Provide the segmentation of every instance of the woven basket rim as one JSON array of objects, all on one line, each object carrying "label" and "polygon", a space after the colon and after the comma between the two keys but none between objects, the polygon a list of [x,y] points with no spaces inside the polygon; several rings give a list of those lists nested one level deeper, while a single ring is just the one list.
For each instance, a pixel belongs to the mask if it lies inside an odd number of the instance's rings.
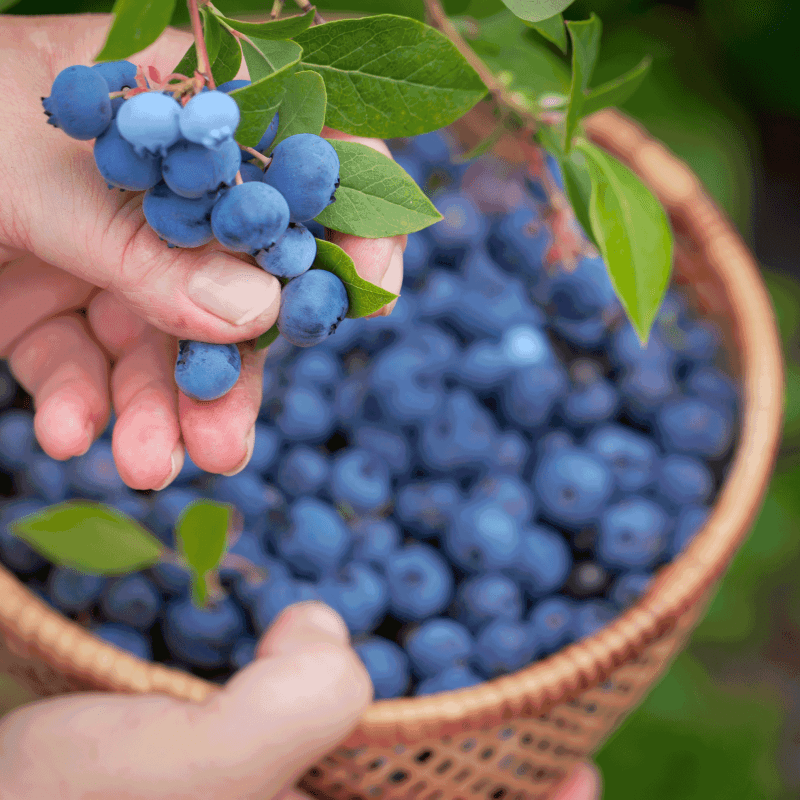
[{"label": "woven basket rim", "polygon": [[[699,600],[723,573],[760,509],[777,452],[782,430],[783,371],[780,342],[772,306],[755,261],[730,221],[709,196],[689,168],[629,117],[609,108],[585,120],[587,136],[637,172],[664,203],[674,224],[679,219],[690,240],[723,278],[733,311],[733,325],[741,340],[741,379],[743,394],[741,425],[733,462],[709,519],[684,553],[660,570],[650,590],[638,603],[597,633],[519,671],[472,688],[428,696],[377,701],[366,710],[348,744],[411,742],[443,734],[445,726],[472,729],[495,725],[508,718],[536,714],[574,694],[603,683],[614,668],[633,659],[648,644],[671,630],[682,612]],[[104,684],[107,688],[123,692],[157,691],[200,702],[221,687],[177,669],[142,661],[107,644],[49,607],[0,564],[0,593],[8,599],[0,607],[0,631],[15,643],[12,649],[25,655],[36,655],[66,674]]]}]

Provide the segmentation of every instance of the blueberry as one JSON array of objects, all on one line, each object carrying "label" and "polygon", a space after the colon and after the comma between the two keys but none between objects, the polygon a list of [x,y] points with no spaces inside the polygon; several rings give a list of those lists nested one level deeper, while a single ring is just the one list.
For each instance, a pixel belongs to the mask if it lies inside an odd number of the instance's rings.
[{"label": "blueberry", "polygon": [[231,250],[248,253],[254,256],[258,251],[270,249],[286,231],[289,221],[289,209],[283,196],[271,186],[264,183],[249,182],[233,186],[225,191],[214,206],[211,215],[211,227],[214,235],[221,244]]},{"label": "blueberry", "polygon": [[539,600],[533,608],[529,617],[529,623],[536,639],[540,642],[544,653],[553,653],[574,640],[575,636],[575,616],[576,604],[572,601],[556,595]]},{"label": "blueberry", "polygon": [[281,412],[275,418],[276,425],[285,438],[294,441],[305,441],[309,443],[321,443],[328,439],[335,425],[333,410],[319,390],[310,386],[290,386],[284,395]]},{"label": "blueberry", "polygon": [[679,454],[669,454],[661,462],[658,473],[658,487],[659,499],[678,509],[691,504],[703,504],[708,500],[714,490],[714,479],[711,472],[704,462],[692,457]]},{"label": "blueberry", "polygon": [[152,649],[150,640],[140,632],[124,625],[111,623],[104,623],[90,628],[92,633],[104,641],[146,661],[152,660]]},{"label": "blueberry", "polygon": [[199,247],[211,241],[214,237],[211,225],[211,214],[216,201],[216,195],[209,194],[197,199],[189,199],[176,194],[162,181],[145,193],[143,204],[143,212],[149,226],[163,239],[173,246],[186,247]]},{"label": "blueberry", "polygon": [[179,121],[182,109],[179,103],[170,95],[157,92],[146,92],[131,97],[122,104],[116,116],[119,132],[123,138],[132,144],[137,154],[143,155],[145,151],[165,156],[168,148],[179,140],[181,135]]},{"label": "blueberry", "polygon": [[0,466],[12,473],[20,469],[32,458],[37,446],[32,413],[19,409],[11,409],[4,412],[0,420]]},{"label": "blueberry", "polygon": [[390,612],[400,620],[408,622],[419,621],[440,613],[448,606],[452,598],[454,589],[454,579],[450,567],[441,555],[433,548],[424,544],[412,544],[392,555],[387,561],[386,574],[389,585],[390,601]]},{"label": "blueberry", "polygon": [[535,282],[539,281],[543,272],[543,258],[550,245],[550,236],[546,226],[542,222],[538,214],[530,208],[523,206],[508,214],[500,216],[493,225],[488,240],[488,250],[498,265],[511,274],[533,273],[532,277]]},{"label": "blueberry", "polygon": [[409,482],[401,486],[396,497],[394,513],[400,521],[415,537],[425,539],[441,534],[445,531],[463,498],[457,484],[451,480],[429,481]]},{"label": "blueberry", "polygon": [[334,199],[334,195],[339,183],[339,158],[333,146],[323,138],[313,134],[303,133],[290,136],[279,143],[272,154],[272,161],[265,172],[264,183],[278,190],[286,199],[290,212],[290,222],[302,222],[312,219],[322,212]]},{"label": "blueberry", "polygon": [[390,519],[363,517],[354,521],[351,525],[354,535],[355,542],[353,552],[354,560],[367,563],[384,572],[389,559],[401,547],[401,535],[398,526]]},{"label": "blueberry", "polygon": [[103,576],[88,574],[71,568],[55,565],[48,576],[47,587],[48,598],[56,608],[67,614],[76,614],[87,611],[99,600],[107,581]]},{"label": "blueberry", "polygon": [[147,631],[154,623],[161,607],[161,593],[153,582],[143,575],[131,574],[110,582],[103,592],[100,602],[103,613],[108,621],[122,623],[141,631]]},{"label": "blueberry", "polygon": [[435,617],[426,620],[412,631],[405,639],[405,648],[414,674],[421,679],[432,677],[449,667],[466,663],[472,656],[475,643],[468,629],[457,621],[441,617]]},{"label": "blueberry", "polygon": [[253,453],[249,464],[249,468],[259,473],[265,473],[274,463],[277,457],[281,442],[280,435],[275,428],[262,422],[257,422],[255,428],[256,432]]},{"label": "blueberry", "polygon": [[12,403],[17,393],[17,384],[8,367],[7,362],[0,362],[0,409],[4,409]]},{"label": "blueberry", "polygon": [[239,378],[241,367],[241,359],[238,347],[234,344],[216,344],[186,340],[179,340],[179,352],[176,362],[174,373],[177,386],[187,396],[198,401],[212,401],[221,398],[231,390]]},{"label": "blueberry", "polygon": [[253,470],[247,468],[234,476],[225,476],[219,475],[215,477],[210,494],[215,501],[232,505],[244,516],[246,522],[253,522],[264,516],[271,504],[268,484]]},{"label": "blueberry", "polygon": [[480,500],[467,503],[458,510],[454,519],[454,523],[446,532],[444,542],[445,550],[453,562],[462,569],[469,572],[476,572],[510,568],[518,562],[520,546],[520,532],[518,524],[498,503],[490,500]]},{"label": "blueberry", "polygon": [[629,569],[646,568],[654,565],[666,550],[669,519],[661,506],[643,497],[630,496],[619,503],[607,509],[600,520],[597,544],[597,559],[610,568]]},{"label": "blueberry", "polygon": [[305,347],[317,344],[335,332],[337,327],[347,314],[349,309],[349,299],[343,282],[331,272],[321,269],[313,269],[293,279],[282,289],[279,317],[277,323],[280,334],[296,346]]},{"label": "blueberry", "polygon": [[433,243],[433,257],[437,263],[449,268],[455,267],[456,263],[469,249],[479,246],[484,240],[488,231],[488,222],[486,217],[480,213],[467,196],[453,192],[449,192],[435,197],[435,205],[444,218],[426,230]]},{"label": "blueberry", "polygon": [[647,436],[631,428],[613,424],[593,428],[585,442],[586,449],[605,461],[613,473],[619,488],[626,493],[639,492],[651,485],[655,478],[655,469],[658,453],[653,441]]},{"label": "blueberry", "polygon": [[389,595],[386,580],[371,566],[353,561],[347,564],[335,577],[325,578],[318,585],[318,591],[325,602],[337,611],[344,620],[350,632],[354,635],[372,632],[387,613],[389,605]]},{"label": "blueberry", "polygon": [[[232,594],[245,609],[252,609],[257,597],[264,591],[266,586],[292,582],[292,576],[287,566],[280,560],[267,556],[262,555],[262,550],[255,562],[263,575],[263,578],[256,574],[251,575],[238,568],[234,569],[225,567],[220,574],[229,578],[235,573],[232,584]],[[242,536],[239,541],[245,543],[248,551],[253,547],[253,537],[246,537]],[[318,600],[318,595],[314,592],[313,598]],[[246,558],[249,553],[244,553]],[[235,550],[235,545],[231,552]]]},{"label": "blueberry", "polygon": [[437,675],[422,681],[416,688],[414,695],[421,696],[468,688],[482,683],[483,679],[467,666],[455,666],[446,669]]},{"label": "blueberry", "polygon": [[642,572],[629,572],[621,575],[615,580],[609,591],[609,599],[618,609],[623,610],[633,605],[640,597],[644,595],[652,583],[653,577],[650,573]]},{"label": "blueberry", "polygon": [[108,499],[109,504],[124,514],[141,523],[145,521],[150,512],[151,507],[151,503],[148,497],[144,494],[127,488]]},{"label": "blueberry", "polygon": [[225,141],[231,141],[240,121],[239,107],[235,100],[217,89],[195,95],[182,107],[179,119],[180,132],[186,139],[210,149],[218,149]]},{"label": "blueberry", "polygon": [[380,455],[383,459],[393,475],[398,476],[404,475],[410,470],[411,456],[410,449],[406,437],[396,432],[364,424],[360,424],[355,431],[355,439],[354,444],[361,449]]},{"label": "blueberry", "polygon": [[50,96],[42,100],[49,124],[61,129],[70,137],[80,140],[90,140],[102,134],[111,122],[112,112],[108,84],[100,73],[86,66],[77,65],[64,68],[57,76],[52,86]]},{"label": "blueberry", "polygon": [[607,421],[615,415],[620,401],[619,393],[613,384],[604,378],[596,365],[588,359],[581,359],[573,363],[571,370],[573,381],[573,387],[562,403],[561,409],[564,420],[571,429],[579,433],[584,431],[590,427]]},{"label": "blueberry", "polygon": [[581,640],[599,631],[611,622],[617,615],[616,609],[610,604],[604,601],[592,600],[578,602],[575,612],[575,640]]},{"label": "blueberry", "polygon": [[314,262],[317,252],[317,240],[306,227],[299,223],[291,222],[283,235],[267,250],[261,250],[255,254],[256,262],[267,272],[280,278],[287,279],[293,279],[306,272]]},{"label": "blueberry", "polygon": [[690,397],[684,397],[670,401],[662,406],[656,417],[656,425],[659,436],[665,449],[708,458],[719,458],[729,450],[733,441],[733,418],[730,410],[722,406],[710,404],[702,400]]},{"label": "blueberry", "polygon": [[314,495],[327,485],[330,478],[331,468],[328,458],[320,451],[304,445],[294,445],[282,458],[277,477],[280,486],[288,495]]},{"label": "blueberry", "polygon": [[661,363],[647,363],[633,369],[627,370],[619,381],[619,389],[624,401],[623,405],[629,417],[639,424],[650,425],[654,415],[665,402],[677,394],[678,386],[673,376],[671,368]]},{"label": "blueberry", "polygon": [[[125,60],[102,62],[94,65],[90,68],[101,75],[106,82],[109,94],[137,87],[136,77],[137,69],[135,64]],[[125,101],[122,97],[111,99],[112,116],[114,116]]]},{"label": "blueberry", "polygon": [[675,558],[685,549],[705,524],[710,514],[710,508],[700,505],[685,507],[679,514],[668,546],[668,553],[670,558]]},{"label": "blueberry", "polygon": [[478,631],[482,626],[493,619],[500,618],[515,620],[521,620],[524,605],[522,593],[518,584],[508,576],[497,573],[483,573],[469,578],[458,586],[456,595],[455,606],[458,619],[474,632]]},{"label": "blueberry", "polygon": [[228,661],[236,643],[245,630],[245,620],[241,608],[230,598],[225,598],[208,608],[199,608],[188,598],[174,599],[167,604],[163,628],[164,640],[173,657],[190,666],[204,668],[216,668],[224,666]]},{"label": "blueberry", "polygon": [[373,683],[375,699],[386,699],[404,696],[410,682],[410,675],[408,658],[406,654],[398,645],[391,641],[374,635],[355,644],[354,649],[364,665]]},{"label": "blueberry", "polygon": [[[208,149],[202,145],[185,140],[181,140],[170,147],[161,165],[163,179],[172,192],[183,198],[197,199],[214,192],[223,184],[232,186],[241,163],[238,146],[231,140],[222,142],[219,148]],[[212,227],[214,223],[214,217],[212,212]]]},{"label": "blueberry", "polygon": [[249,609],[251,618],[256,632],[260,635],[269,628],[282,612],[290,606],[301,602],[314,601],[322,602],[322,598],[319,593],[315,584],[309,582],[279,578],[278,580],[265,582],[256,590],[251,593]]},{"label": "blueberry", "polygon": [[133,146],[120,135],[115,118],[107,128],[95,141],[93,152],[96,165],[105,182],[119,188],[134,191],[143,191],[156,186],[162,179],[162,157],[145,152],[138,156]]},{"label": "blueberry", "polygon": [[126,491],[128,487],[120,476],[116,466],[110,442],[103,440],[96,440],[84,455],[74,458],[69,465],[69,473],[71,488],[81,496],[102,500]]},{"label": "blueberry", "polygon": [[192,503],[203,498],[201,493],[193,489],[170,486],[154,495],[151,509],[147,519],[147,527],[160,539],[167,545],[172,546],[174,542],[174,529],[183,511]]},{"label": "blueberry", "polygon": [[677,360],[675,352],[664,340],[662,333],[658,327],[653,328],[649,337],[647,345],[643,347],[636,331],[629,321],[625,320],[616,331],[612,338],[608,354],[614,366],[629,369],[634,369],[648,365],[671,369]]},{"label": "blueberry", "polygon": [[64,463],[55,460],[44,454],[36,454],[31,456],[21,477],[26,489],[49,503],[60,503],[67,498],[69,490],[69,482],[67,470]]},{"label": "blueberry", "polygon": [[288,377],[291,382],[298,384],[317,386],[333,387],[341,380],[342,374],[339,359],[319,348],[311,350],[300,350],[288,369]]},{"label": "blueberry", "polygon": [[536,499],[529,487],[518,478],[511,475],[499,475],[495,477],[487,477],[475,486],[470,495],[470,500],[490,499],[499,504],[505,512],[518,522],[524,524],[530,523],[537,509]]},{"label": "blueberry", "polygon": [[449,165],[451,160],[449,144],[444,135],[437,131],[415,136],[409,139],[407,143],[410,158],[416,162],[428,167]]},{"label": "blueberry", "polygon": [[544,515],[554,524],[573,529],[596,521],[604,509],[614,489],[614,483],[611,471],[605,462],[583,448],[566,448],[561,450],[543,455],[536,468],[534,476],[534,487],[541,501]]},{"label": "blueberry", "polygon": [[540,429],[547,425],[556,403],[566,393],[567,383],[566,372],[560,364],[543,364],[528,367],[513,374],[507,391],[501,394],[501,403],[505,412],[511,421],[522,429],[533,430]]},{"label": "blueberry", "polygon": [[167,561],[161,561],[149,568],[148,576],[163,594],[169,598],[177,596],[187,596],[191,588],[192,575],[187,568]]},{"label": "blueberry", "polygon": [[250,663],[255,660],[258,641],[253,637],[245,634],[238,639],[231,654],[230,665],[233,670],[241,670]]},{"label": "blueberry", "polygon": [[583,320],[616,305],[618,301],[605,264],[601,257],[584,257],[578,263],[575,269],[569,272],[560,270],[551,280],[548,288],[549,300],[553,307],[554,315],[571,320]]},{"label": "blueberry", "polygon": [[541,647],[529,625],[517,621],[499,618],[488,623],[477,637],[474,655],[474,665],[478,673],[488,679],[496,676],[513,672],[529,664],[538,653]]},{"label": "blueberry", "polygon": [[280,555],[292,568],[297,574],[314,579],[333,574],[342,567],[350,552],[352,545],[352,534],[337,511],[330,505],[314,498],[303,497],[296,500],[290,511],[292,524],[290,528],[278,536],[275,544]]},{"label": "blueberry", "polygon": [[520,538],[520,545],[517,558],[510,568],[522,584],[528,595],[535,598],[544,596],[560,589],[568,578],[572,565],[572,559],[570,549],[564,537],[555,530],[542,526],[535,526],[524,529]]},{"label": "blueberry", "polygon": [[242,178],[243,182],[261,182],[263,177],[263,171],[257,164],[246,162],[240,165],[239,171]]},{"label": "blueberry", "polygon": [[738,395],[738,388],[732,379],[717,368],[712,366],[699,366],[691,371],[686,380],[686,390],[688,394],[713,404],[719,404],[734,409],[737,403]]},{"label": "blueberry", "polygon": [[391,496],[391,484],[388,466],[379,455],[359,448],[349,448],[336,455],[331,474],[331,493],[337,504],[346,504],[358,513],[377,513],[389,503]]}]

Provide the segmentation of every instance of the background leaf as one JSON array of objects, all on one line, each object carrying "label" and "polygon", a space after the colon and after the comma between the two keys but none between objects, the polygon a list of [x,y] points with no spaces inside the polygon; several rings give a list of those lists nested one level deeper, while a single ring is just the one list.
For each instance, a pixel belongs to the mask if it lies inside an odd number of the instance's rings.
[{"label": "background leaf", "polygon": [[560,13],[538,22],[527,21],[526,24],[546,39],[555,45],[566,55],[568,44],[567,30],[565,26],[563,17]]},{"label": "background leaf", "polygon": [[589,92],[584,99],[582,112],[582,116],[587,116],[603,108],[622,105],[639,87],[646,77],[652,64],[652,58],[647,57],[634,68],[614,80],[597,87]]},{"label": "background leaf", "polygon": [[517,17],[530,22],[539,22],[547,19],[563,11],[575,1],[573,0],[501,0]]},{"label": "background leaf", "polygon": [[599,246],[592,230],[589,208],[592,188],[591,176],[583,155],[574,150],[559,160],[566,192],[576,217],[588,239],[600,250]]},{"label": "background leaf", "polygon": [[582,138],[577,145],[587,158],[592,179],[592,191],[589,209],[592,230],[604,259],[615,289],[640,339],[645,343],[668,284],[672,268],[673,239],[666,213],[658,200],[634,173],[604,151]]},{"label": "background leaf", "polygon": [[254,83],[275,73],[288,66],[297,64],[302,54],[302,48],[294,42],[286,41],[274,41],[251,39],[250,43],[242,39],[242,48],[248,68],[250,79]]},{"label": "background leaf", "polygon": [[333,273],[343,281],[347,290],[349,302],[348,318],[356,318],[366,316],[378,310],[398,296],[371,283],[360,277],[355,268],[353,260],[341,248],[334,244],[323,240],[317,240],[317,256],[311,268],[325,269]]},{"label": "background leaf", "polygon": [[192,570],[201,575],[218,568],[226,549],[232,511],[232,506],[207,500],[202,500],[190,504],[181,515],[176,526],[176,544],[179,552],[186,560]]},{"label": "background leaf", "polygon": [[107,38],[99,54],[95,57],[95,61],[108,61],[125,59],[134,54],[139,52],[157,40],[169,24],[174,10],[176,0],[116,0],[112,10],[115,17]]},{"label": "background leaf", "polygon": [[254,37],[264,40],[279,40],[292,39],[310,27],[314,14],[314,9],[306,13],[282,19],[269,21],[261,23],[254,23],[228,18],[220,15],[220,19],[230,27],[250,37]]},{"label": "background leaf", "polygon": [[[215,17],[204,8],[201,11],[203,23],[204,37],[209,58],[216,84],[224,82],[217,79],[213,67],[215,60],[218,56],[224,31]],[[198,59],[194,42],[187,50],[184,56],[172,71],[191,78],[198,67]]]},{"label": "background leaf", "polygon": [[443,218],[409,175],[393,160],[363,144],[328,139],[336,151],[340,162],[340,185],[336,191],[336,201],[315,218],[327,228],[368,238],[378,238],[417,231]]},{"label": "background leaf", "polygon": [[218,54],[212,65],[212,70],[216,86],[234,79],[239,71],[242,59],[242,51],[239,42],[230,32],[227,28],[221,26],[220,43]]},{"label": "background leaf", "polygon": [[571,21],[566,23],[572,40],[572,78],[565,124],[565,148],[568,152],[579,120],[583,115],[585,96],[598,58],[602,26],[598,17],[593,13],[588,21]]},{"label": "background leaf", "polygon": [[270,329],[256,339],[255,349],[258,350],[268,347],[277,339],[280,334],[277,327],[277,322]]},{"label": "background leaf", "polygon": [[486,94],[486,88],[475,71],[447,38],[438,32],[414,20],[392,15],[378,15],[359,19],[345,19],[310,28],[296,39],[303,48],[303,66],[321,74],[325,82],[328,102],[325,124],[347,133],[379,137],[410,136],[436,130],[460,118]]},{"label": "background leaf", "polygon": [[121,575],[149,567],[159,561],[164,545],[131,518],[114,508],[100,504],[83,502],[67,502],[46,508],[40,512],[19,519],[11,524],[12,532],[24,540],[42,555],[54,563],[94,574]]},{"label": "background leaf", "polygon": [[320,134],[324,125],[326,105],[325,83],[319,74],[309,70],[303,70],[295,73],[285,80],[285,94],[279,109],[279,127],[271,148],[272,150],[282,140],[294,134],[307,133]]}]

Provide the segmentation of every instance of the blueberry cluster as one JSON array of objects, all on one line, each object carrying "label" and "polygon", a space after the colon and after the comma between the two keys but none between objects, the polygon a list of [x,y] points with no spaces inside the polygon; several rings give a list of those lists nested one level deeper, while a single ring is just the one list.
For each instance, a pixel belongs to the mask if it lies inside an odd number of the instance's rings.
[{"label": "blueberry cluster", "polygon": [[[349,310],[346,288],[336,275],[318,270],[308,272],[317,254],[316,238],[305,225],[334,201],[339,181],[339,159],[330,142],[307,132],[288,136],[275,147],[269,159],[259,160],[233,139],[240,121],[239,105],[228,93],[251,84],[249,80],[234,80],[177,101],[173,92],[137,86],[137,66],[126,61],[67,67],[56,77],[49,97],[41,99],[50,124],[79,140],[95,139],[94,155],[97,168],[110,188],[145,192],[142,210],[149,225],[169,247],[200,247],[215,239],[229,250],[250,254],[263,269],[287,282],[277,326],[283,336],[298,346],[311,346],[330,335]],[[177,385],[186,394],[198,400],[215,400],[229,391],[239,377],[240,363],[236,346],[189,342],[181,350],[175,373]],[[277,113],[268,123],[255,151],[268,151],[276,137],[279,121]],[[110,95],[133,89],[127,98]]]},{"label": "blueberry cluster", "polygon": [[[397,158],[421,183],[440,186],[434,198],[445,220],[408,240],[404,289],[391,317],[345,321],[336,336],[307,351],[280,340],[269,351],[253,458],[247,469],[234,477],[207,476],[188,460],[174,485],[156,494],[127,490],[115,471],[107,434],[86,455],[62,465],[37,452],[30,413],[15,405],[0,416],[0,464],[13,476],[15,497],[0,506],[0,559],[48,601],[120,647],[221,682],[253,658],[256,641],[287,605],[322,598],[345,618],[380,699],[466,687],[509,673],[599,630],[648,590],[654,571],[677,555],[703,524],[723,479],[736,432],[738,388],[721,367],[720,331],[692,313],[683,293],[670,289],[645,349],[622,314],[600,258],[586,256],[572,272],[543,266],[548,237],[534,191],[523,175],[498,177],[486,158],[475,166],[467,186],[480,188],[480,197],[458,187],[464,168],[452,166],[444,139],[428,134],[398,147]],[[197,609],[189,599],[189,574],[168,562],[134,575],[110,580],[51,566],[5,529],[11,519],[73,495],[103,500],[129,513],[171,546],[175,522],[186,505],[205,496],[234,505],[241,514],[243,532],[230,551],[263,571],[257,578],[231,563],[219,571],[226,595],[209,609]],[[0,382],[0,402],[11,403],[14,385]],[[490,196],[512,206],[487,205]]]}]

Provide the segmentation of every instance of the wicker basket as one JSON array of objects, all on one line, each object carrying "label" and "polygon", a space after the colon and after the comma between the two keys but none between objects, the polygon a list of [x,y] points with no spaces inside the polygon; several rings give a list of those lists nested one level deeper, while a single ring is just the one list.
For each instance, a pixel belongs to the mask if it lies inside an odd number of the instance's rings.
[{"label": "wicker basket", "polygon": [[[783,389],[779,341],[768,296],[753,259],[733,227],[707,195],[691,171],[637,125],[616,111],[603,111],[586,122],[590,138],[632,167],[651,186],[668,210],[676,237],[676,281],[687,285],[701,310],[719,321],[726,334],[731,369],[742,379],[743,401],[741,428],[735,457],[714,510],[702,531],[680,557],[662,569],[647,596],[602,631],[514,674],[469,689],[432,696],[378,702],[369,707],[351,738],[306,773],[299,785],[319,798],[418,798],[424,800],[467,798],[547,800],[579,761],[592,755],[660,678],[683,647],[702,616],[722,574],[746,536],[762,502],[780,438]],[[42,696],[85,690],[137,693],[157,692],[200,702],[219,687],[180,671],[141,661],[103,642],[47,606],[11,574],[0,567],[0,670],[9,671]]]}]

